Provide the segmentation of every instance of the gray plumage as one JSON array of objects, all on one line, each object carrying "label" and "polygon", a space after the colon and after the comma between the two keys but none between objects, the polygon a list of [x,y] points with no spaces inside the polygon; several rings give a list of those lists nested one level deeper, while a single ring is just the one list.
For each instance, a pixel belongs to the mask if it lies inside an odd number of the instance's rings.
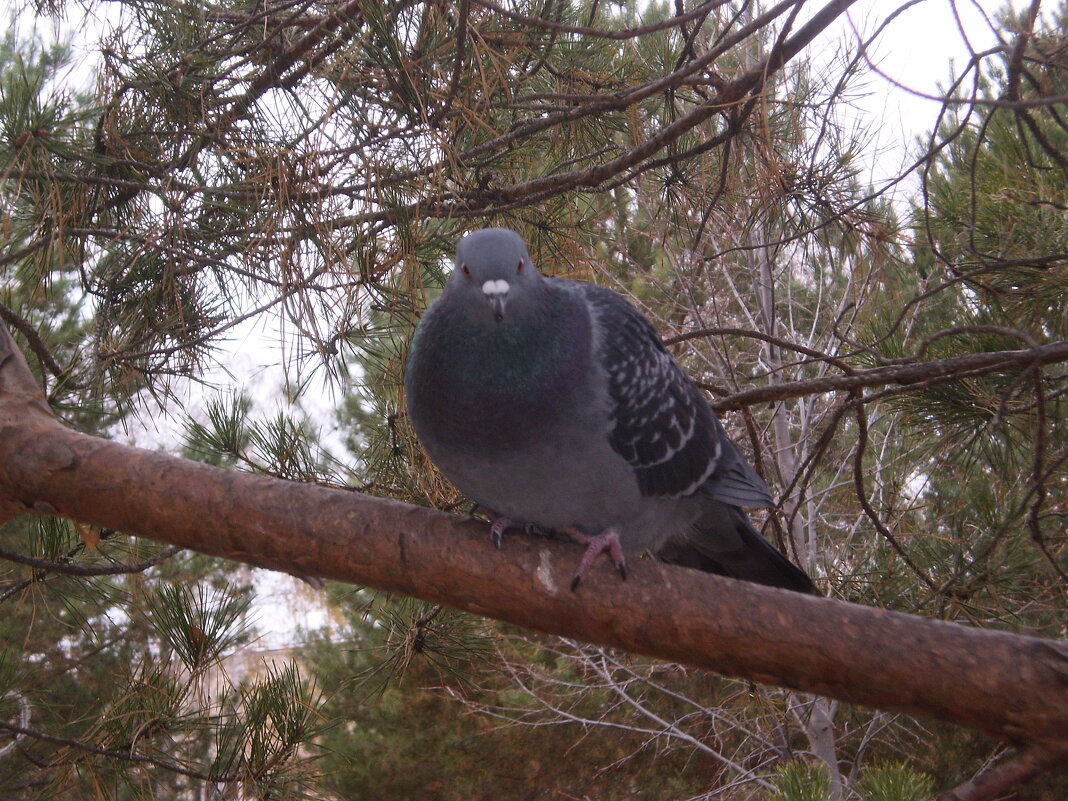
[{"label": "gray plumage", "polygon": [[[788,589],[811,593],[812,581],[758,533],[739,506],[773,506],[767,486],[739,453],[695,385],[674,361],[645,317],[619,295],[597,286],[540,276],[518,234],[504,229],[486,229],[469,234],[458,245],[455,269],[440,297],[423,316],[410,348],[406,374],[406,398],[411,425],[435,464],[464,494],[508,524],[529,525],[615,539],[626,553],[652,552],[666,561]],[[607,544],[589,550],[578,575]]]}]

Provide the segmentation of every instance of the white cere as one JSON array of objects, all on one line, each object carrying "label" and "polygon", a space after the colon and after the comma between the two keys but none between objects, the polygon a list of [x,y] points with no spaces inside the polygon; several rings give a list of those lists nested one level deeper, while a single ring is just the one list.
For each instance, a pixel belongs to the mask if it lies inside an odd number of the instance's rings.
[{"label": "white cere", "polygon": [[503,295],[507,293],[509,289],[509,283],[505,280],[501,279],[491,280],[484,281],[482,288],[483,293],[488,296],[497,295]]}]

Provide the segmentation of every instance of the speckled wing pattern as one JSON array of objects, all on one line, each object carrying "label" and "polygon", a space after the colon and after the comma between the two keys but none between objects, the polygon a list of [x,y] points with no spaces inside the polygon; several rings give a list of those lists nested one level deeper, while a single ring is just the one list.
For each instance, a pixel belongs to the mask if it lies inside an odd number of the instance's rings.
[{"label": "speckled wing pattern", "polygon": [[642,495],[676,497],[692,493],[713,475],[721,454],[719,422],[690,379],[670,356],[655,330],[638,310],[616,294],[593,285],[580,284],[590,306],[597,335],[598,359],[608,375],[612,426],[609,435],[611,445],[634,469]]}]

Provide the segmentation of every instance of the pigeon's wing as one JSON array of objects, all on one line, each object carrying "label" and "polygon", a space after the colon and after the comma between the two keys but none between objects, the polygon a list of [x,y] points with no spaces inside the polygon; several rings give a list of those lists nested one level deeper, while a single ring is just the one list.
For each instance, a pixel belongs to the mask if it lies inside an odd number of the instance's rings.
[{"label": "pigeon's wing", "polygon": [[655,553],[663,561],[762,584],[806,593],[819,594],[809,577],[757,531],[743,510],[724,502],[712,501],[703,507],[703,511],[690,530],[675,536]]},{"label": "pigeon's wing", "polygon": [[594,323],[596,356],[608,377],[611,423],[609,437],[611,445],[634,469],[642,495],[675,497],[692,493],[709,479],[717,469],[722,452],[721,429],[713,413],[691,380],[670,356],[655,330],[642,314],[623,298],[608,290],[587,284],[578,284],[590,307]]},{"label": "pigeon's wing", "polygon": [[740,507],[771,507],[775,506],[768,487],[762,478],[738,451],[736,446],[727,436],[717,420],[717,427],[721,451],[721,456],[716,471],[704,489],[714,500]]}]

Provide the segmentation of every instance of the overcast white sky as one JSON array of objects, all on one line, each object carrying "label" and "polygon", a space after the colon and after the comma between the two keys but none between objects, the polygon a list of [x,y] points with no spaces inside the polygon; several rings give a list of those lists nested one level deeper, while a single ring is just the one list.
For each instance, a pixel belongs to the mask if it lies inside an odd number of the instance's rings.
[{"label": "overcast white sky", "polygon": [[[963,69],[973,52],[982,52],[998,43],[989,22],[1008,3],[1003,0],[921,0],[901,13],[880,35],[868,55],[876,68],[866,81],[870,94],[859,104],[878,133],[878,143],[885,151],[875,170],[875,179],[891,177],[915,148],[914,141],[934,127],[941,103],[922,95],[937,95],[949,82],[952,66],[954,76]],[[854,41],[870,34],[882,20],[904,4],[904,0],[862,0],[850,9],[838,32]]]}]

